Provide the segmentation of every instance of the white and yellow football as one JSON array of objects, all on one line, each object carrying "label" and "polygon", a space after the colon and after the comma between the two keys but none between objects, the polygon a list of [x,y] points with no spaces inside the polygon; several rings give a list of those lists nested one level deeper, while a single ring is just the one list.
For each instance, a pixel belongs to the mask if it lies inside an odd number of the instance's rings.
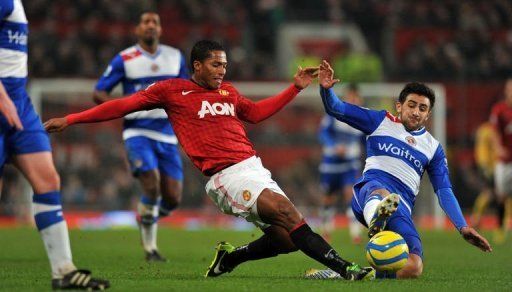
[{"label": "white and yellow football", "polygon": [[382,231],[373,236],[368,243],[366,247],[366,257],[370,265],[379,271],[384,271],[395,272],[404,267],[408,259],[409,249],[403,237],[397,233],[390,231]]}]

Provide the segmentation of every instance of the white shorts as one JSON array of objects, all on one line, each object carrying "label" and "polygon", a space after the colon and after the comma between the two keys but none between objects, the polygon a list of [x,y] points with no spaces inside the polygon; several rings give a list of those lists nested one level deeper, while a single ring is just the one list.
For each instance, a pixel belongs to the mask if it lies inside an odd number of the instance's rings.
[{"label": "white shorts", "polygon": [[512,163],[504,163],[500,162],[496,164],[494,176],[495,176],[495,185],[498,196],[508,195],[508,196],[512,197]]},{"label": "white shorts", "polygon": [[274,180],[272,180],[270,171],[263,167],[260,157],[252,156],[213,175],[207,183],[205,187],[207,194],[220,209],[223,213],[244,218],[258,227],[264,229],[271,225],[262,222],[257,212],[256,200],[264,189],[269,189],[274,192],[287,197]]}]

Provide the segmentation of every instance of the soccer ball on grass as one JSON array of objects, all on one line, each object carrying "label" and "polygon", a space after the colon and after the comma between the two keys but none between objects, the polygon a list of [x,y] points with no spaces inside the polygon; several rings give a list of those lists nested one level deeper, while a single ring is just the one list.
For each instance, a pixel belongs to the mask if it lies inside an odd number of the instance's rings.
[{"label": "soccer ball on grass", "polygon": [[404,267],[408,259],[409,249],[403,237],[397,233],[390,231],[382,231],[373,236],[368,243],[366,247],[366,257],[371,266],[380,271],[395,272]]}]

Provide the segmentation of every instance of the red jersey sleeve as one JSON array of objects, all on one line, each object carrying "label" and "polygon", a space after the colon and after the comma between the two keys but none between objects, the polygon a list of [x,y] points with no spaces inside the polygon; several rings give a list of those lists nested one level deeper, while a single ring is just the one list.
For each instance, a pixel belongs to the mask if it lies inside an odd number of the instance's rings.
[{"label": "red jersey sleeve", "polygon": [[144,90],[138,92],[128,97],[112,100],[104,103],[82,112],[68,115],[66,119],[69,125],[80,123],[89,123],[98,122],[116,119],[124,116],[132,112],[143,110],[147,110],[162,107],[161,102],[161,95],[165,86],[164,82],[159,82],[151,85]]},{"label": "red jersey sleeve", "polygon": [[280,93],[274,96],[266,98],[258,102],[254,102],[242,96],[237,92],[238,96],[237,114],[240,119],[247,122],[253,123],[257,123],[264,120],[268,118],[277,112],[281,109],[293,99],[300,91],[295,85],[292,85]]}]

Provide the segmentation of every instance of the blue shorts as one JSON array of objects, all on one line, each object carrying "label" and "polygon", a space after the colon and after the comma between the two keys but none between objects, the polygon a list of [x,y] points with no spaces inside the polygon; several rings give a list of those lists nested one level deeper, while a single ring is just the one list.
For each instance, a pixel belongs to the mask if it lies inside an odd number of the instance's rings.
[{"label": "blue shorts", "polygon": [[[401,235],[407,243],[410,253],[415,254],[423,258],[423,250],[420,238],[413,221],[409,210],[402,201],[399,205],[398,210],[388,219],[385,230],[393,231]],[[377,181],[370,181],[356,184],[354,187],[354,191],[355,195],[352,199],[352,209],[358,221],[367,227],[368,227],[363,214],[364,207],[368,199],[373,191],[383,188],[392,193],[400,193],[392,187],[386,186]]]},{"label": "blue shorts", "polygon": [[177,145],[161,142],[142,136],[135,136],[124,141],[131,170],[134,176],[137,176],[142,173],[157,169],[163,174],[177,180],[183,180],[182,162]]},{"label": "blue shorts", "polygon": [[10,156],[15,155],[40,152],[51,152],[52,149],[48,135],[44,128],[40,118],[34,109],[30,99],[26,95],[26,98],[20,98],[13,100],[24,128],[22,131],[18,131],[7,123],[7,121],[3,115],[0,115],[0,129],[1,133],[0,152],[0,175],[2,174],[3,166]]},{"label": "blue shorts", "polygon": [[347,171],[338,173],[328,173],[320,172],[320,183],[321,187],[326,194],[331,194],[340,190],[346,186],[350,186],[354,185],[360,172],[360,170],[352,169]]}]

